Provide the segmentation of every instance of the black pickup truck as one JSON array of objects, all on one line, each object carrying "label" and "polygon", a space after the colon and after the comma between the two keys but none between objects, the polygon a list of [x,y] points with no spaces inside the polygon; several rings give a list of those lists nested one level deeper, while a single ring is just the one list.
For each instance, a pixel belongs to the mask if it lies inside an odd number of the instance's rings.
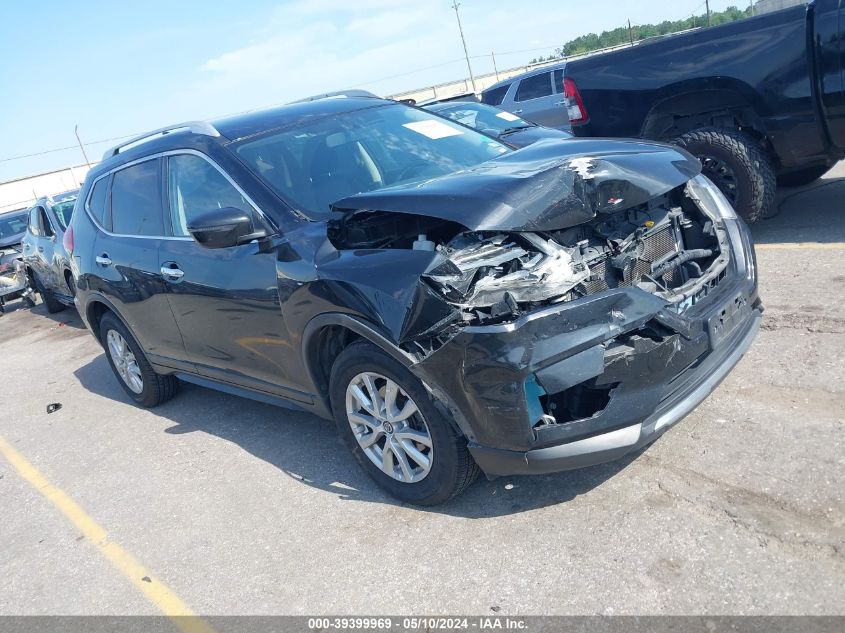
[{"label": "black pickup truck", "polygon": [[817,0],[811,3],[715,27],[696,30],[612,52],[570,61],[565,68],[564,91],[575,136],[637,137],[678,143],[701,160],[706,174],[716,183],[746,220],[753,221],[772,212],[776,183],[787,186],[805,185],[824,174],[845,152],[845,0]]}]

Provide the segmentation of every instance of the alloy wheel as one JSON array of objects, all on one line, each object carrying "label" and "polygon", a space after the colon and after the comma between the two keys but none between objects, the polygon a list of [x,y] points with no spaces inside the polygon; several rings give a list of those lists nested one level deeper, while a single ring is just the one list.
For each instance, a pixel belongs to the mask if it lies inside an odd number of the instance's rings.
[{"label": "alloy wheel", "polygon": [[374,465],[391,478],[404,483],[417,483],[429,474],[433,461],[433,442],[427,425],[416,404],[396,382],[378,373],[365,372],[357,375],[349,382],[346,391],[346,414],[355,438],[363,452]]},{"label": "alloy wheel", "polygon": [[115,368],[118,374],[124,382],[134,393],[139,394],[143,391],[143,380],[139,366],[135,357],[124,338],[116,330],[109,330],[107,334],[107,343],[109,352]]}]

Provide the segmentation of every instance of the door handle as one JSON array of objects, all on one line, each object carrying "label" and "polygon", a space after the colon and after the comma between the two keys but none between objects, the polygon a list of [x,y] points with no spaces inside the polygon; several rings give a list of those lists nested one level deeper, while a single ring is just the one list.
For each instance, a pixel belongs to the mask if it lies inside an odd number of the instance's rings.
[{"label": "door handle", "polygon": [[166,266],[162,266],[160,269],[162,276],[166,279],[172,281],[178,281],[184,276],[184,272],[173,264],[171,267]]},{"label": "door handle", "polygon": [[104,266],[109,266],[112,264],[112,260],[108,256],[107,254],[103,253],[103,254],[95,257],[95,261],[97,265]]},{"label": "door handle", "polygon": [[44,251],[44,247],[42,246],[38,246],[37,249],[39,252],[43,252]]},{"label": "door handle", "polygon": [[565,101],[559,101],[554,103],[556,104],[554,105],[561,106],[565,105]]},{"label": "door handle", "polygon": [[523,110],[522,109],[512,110],[513,115],[514,114],[519,114],[523,112]]}]

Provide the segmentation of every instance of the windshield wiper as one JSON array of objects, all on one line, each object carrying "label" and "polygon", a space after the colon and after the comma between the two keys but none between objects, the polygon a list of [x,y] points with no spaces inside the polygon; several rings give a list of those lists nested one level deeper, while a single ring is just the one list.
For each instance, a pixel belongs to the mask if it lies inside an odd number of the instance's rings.
[{"label": "windshield wiper", "polygon": [[525,124],[527,125],[516,126],[507,128],[500,132],[499,136],[508,134],[529,128],[535,126],[535,124]]}]

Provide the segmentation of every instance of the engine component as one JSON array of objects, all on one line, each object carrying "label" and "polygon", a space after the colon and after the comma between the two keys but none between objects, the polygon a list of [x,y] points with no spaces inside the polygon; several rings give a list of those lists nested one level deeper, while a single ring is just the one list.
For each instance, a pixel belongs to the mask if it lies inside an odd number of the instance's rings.
[{"label": "engine component", "polygon": [[478,233],[464,233],[439,250],[449,260],[431,272],[427,277],[437,285],[445,289],[446,298],[463,308],[482,308],[510,302],[523,303],[545,301],[562,297],[589,276],[589,269],[582,263],[574,263],[569,251],[552,241],[533,233],[509,234],[498,234],[488,237]]}]

